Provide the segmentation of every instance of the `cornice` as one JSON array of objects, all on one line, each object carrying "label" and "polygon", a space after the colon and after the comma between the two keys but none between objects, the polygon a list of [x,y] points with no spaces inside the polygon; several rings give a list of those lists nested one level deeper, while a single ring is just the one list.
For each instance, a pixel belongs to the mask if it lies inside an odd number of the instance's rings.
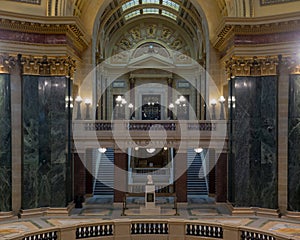
[{"label": "cornice", "polygon": [[51,35],[57,34],[66,35],[77,49],[76,48],[76,52],[81,52],[88,46],[90,39],[86,31],[80,21],[77,17],[53,17],[35,16],[10,13],[4,11],[0,11],[0,30],[4,30],[16,32],[21,33],[40,34]]},{"label": "cornice", "polygon": [[[289,14],[284,14],[280,15],[263,17],[251,18],[239,18],[225,17],[218,27],[216,31],[217,32],[216,37],[213,41],[214,47],[218,49],[219,51],[223,51],[229,44],[228,42],[233,39],[234,36],[241,35],[261,35],[292,32],[300,31],[300,13],[291,13]],[[273,40],[276,41],[276,39]]]}]

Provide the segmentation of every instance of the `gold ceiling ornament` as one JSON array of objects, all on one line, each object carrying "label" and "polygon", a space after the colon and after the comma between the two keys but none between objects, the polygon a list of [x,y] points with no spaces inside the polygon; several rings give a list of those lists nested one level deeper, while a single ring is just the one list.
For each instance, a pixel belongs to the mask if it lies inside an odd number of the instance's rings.
[{"label": "gold ceiling ornament", "polygon": [[17,61],[15,57],[4,54],[2,55],[0,55],[0,74],[3,73],[8,74],[10,73],[10,69],[14,66],[15,66],[16,62]]},{"label": "gold ceiling ornament", "polygon": [[243,57],[233,57],[229,59],[229,60],[225,62],[225,66],[227,75],[227,80],[230,80],[232,78],[243,76],[266,76],[277,75],[277,69],[278,63],[279,61],[277,56],[258,57],[253,57],[249,58]]},{"label": "gold ceiling ornament", "polygon": [[70,57],[56,57],[56,58],[44,56],[35,57],[35,56],[26,56],[21,58],[21,64],[23,67],[23,74],[26,75],[37,75],[58,76],[65,76],[73,78],[74,74],[76,70],[76,62]]}]

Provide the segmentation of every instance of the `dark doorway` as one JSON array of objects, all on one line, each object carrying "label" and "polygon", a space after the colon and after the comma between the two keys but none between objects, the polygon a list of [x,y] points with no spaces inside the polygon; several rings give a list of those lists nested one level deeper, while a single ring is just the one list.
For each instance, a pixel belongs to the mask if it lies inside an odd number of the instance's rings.
[{"label": "dark doorway", "polygon": [[161,110],[160,99],[160,95],[143,95],[142,98],[142,120],[160,120],[161,118]]}]

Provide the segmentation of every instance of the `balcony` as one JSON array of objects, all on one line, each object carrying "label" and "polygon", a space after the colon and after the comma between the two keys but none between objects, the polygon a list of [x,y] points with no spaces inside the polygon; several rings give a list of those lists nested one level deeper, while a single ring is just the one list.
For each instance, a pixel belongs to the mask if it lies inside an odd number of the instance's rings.
[{"label": "balcony", "polygon": [[165,146],[178,148],[179,146],[187,148],[201,147],[205,148],[226,149],[227,135],[227,121],[223,120],[200,121],[180,120],[161,120],[157,121],[153,120],[119,120],[107,121],[103,120],[99,121],[87,120],[75,120],[73,123],[73,137],[77,150],[85,148],[86,146],[98,148],[100,144],[103,147],[114,147],[116,143],[121,147],[128,148],[136,146],[146,146],[161,147]]}]

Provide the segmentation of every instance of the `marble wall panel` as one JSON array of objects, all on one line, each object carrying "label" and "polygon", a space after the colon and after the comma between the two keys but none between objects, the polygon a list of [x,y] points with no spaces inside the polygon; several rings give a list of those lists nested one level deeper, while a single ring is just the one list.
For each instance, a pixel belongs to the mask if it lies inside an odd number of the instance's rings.
[{"label": "marble wall panel", "polygon": [[291,75],[290,79],[289,108],[289,120],[288,143],[288,209],[292,211],[300,211],[300,180],[299,182],[300,174],[300,114],[300,75]]},{"label": "marble wall panel", "polygon": [[64,207],[70,199],[66,199],[66,189],[71,188],[67,186],[69,174],[66,174],[67,156],[66,151],[67,135],[67,115],[65,99],[66,97],[66,77],[50,77],[24,76],[23,81],[23,107],[24,117],[23,121],[24,127],[23,131],[24,139],[24,158],[23,173],[24,179],[23,209],[47,206],[56,207]]},{"label": "marble wall panel", "polygon": [[236,206],[251,207],[256,207],[277,208],[277,163],[276,148],[277,144],[276,137],[276,103],[277,95],[276,78],[272,77],[238,77],[233,80],[232,88],[232,93],[235,97],[236,101],[231,113],[232,133],[230,136],[232,144],[231,147],[230,162],[231,188],[231,194],[230,199]]},{"label": "marble wall panel", "polygon": [[0,211],[10,211],[12,206],[11,205],[12,190],[11,185],[12,187],[12,182],[11,177],[12,179],[11,148],[11,105],[10,82],[9,75],[5,74],[0,74],[0,194],[1,198],[0,203]]}]

